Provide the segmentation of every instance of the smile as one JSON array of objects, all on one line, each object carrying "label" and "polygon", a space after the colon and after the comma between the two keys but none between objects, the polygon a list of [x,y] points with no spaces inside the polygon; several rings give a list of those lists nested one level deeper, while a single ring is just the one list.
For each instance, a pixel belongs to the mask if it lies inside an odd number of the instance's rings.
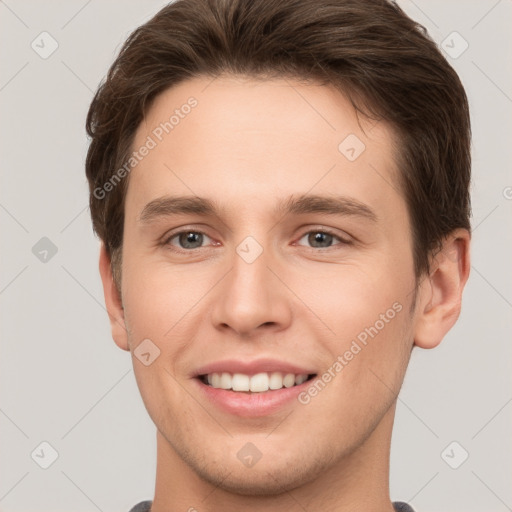
[{"label": "smile", "polygon": [[231,390],[237,392],[247,392],[258,393],[267,392],[270,390],[279,390],[283,388],[289,388],[300,385],[314,376],[314,374],[298,374],[278,372],[263,372],[251,375],[240,373],[217,372],[199,376],[202,382],[216,389]]}]

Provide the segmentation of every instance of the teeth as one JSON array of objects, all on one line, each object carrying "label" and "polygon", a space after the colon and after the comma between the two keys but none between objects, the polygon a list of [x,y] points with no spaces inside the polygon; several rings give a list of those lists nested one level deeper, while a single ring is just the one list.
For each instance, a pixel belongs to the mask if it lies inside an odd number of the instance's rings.
[{"label": "teeth", "polygon": [[211,386],[215,388],[220,388],[220,381],[221,377],[219,373],[213,373],[213,375],[211,377]]},{"label": "teeth", "polygon": [[304,383],[308,378],[308,374],[284,374],[280,372],[260,373],[251,376],[238,373],[232,374],[225,372],[220,373],[214,373],[206,375],[208,384],[215,388],[235,391],[254,392],[265,392],[269,390],[276,390],[284,388],[289,388]]},{"label": "teeth", "polygon": [[283,379],[283,385],[287,388],[291,387],[295,385],[295,375],[293,374],[286,374],[284,378]]},{"label": "teeth", "polygon": [[295,377],[295,385],[299,385],[306,381],[308,376],[305,374],[300,374]]},{"label": "teeth", "polygon": [[[228,389],[232,388],[235,391],[249,391],[250,387],[250,377],[246,375],[242,374],[234,374],[231,380],[231,385],[223,389]],[[229,378],[229,374],[222,374],[228,376]]]},{"label": "teeth", "polygon": [[255,375],[250,378],[250,392],[266,392],[269,388],[269,377],[267,373],[260,373]]},{"label": "teeth", "polygon": [[232,384],[232,380],[230,374],[228,373],[222,373],[220,378],[219,387],[222,389],[231,389]]},{"label": "teeth", "polygon": [[278,372],[274,372],[270,374],[269,383],[269,388],[272,390],[281,389],[283,386],[283,380],[282,373]]}]

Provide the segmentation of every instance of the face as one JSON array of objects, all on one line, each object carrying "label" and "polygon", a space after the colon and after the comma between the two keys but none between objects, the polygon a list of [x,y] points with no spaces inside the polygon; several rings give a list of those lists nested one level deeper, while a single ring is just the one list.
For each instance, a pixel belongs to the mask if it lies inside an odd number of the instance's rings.
[{"label": "face", "polygon": [[310,482],[330,468],[340,468],[370,444],[389,443],[395,395],[402,382],[413,341],[415,317],[410,311],[415,284],[410,224],[405,202],[398,188],[392,131],[382,123],[371,124],[357,117],[350,103],[333,88],[281,80],[259,81],[223,77],[216,80],[197,78],[170,89],[156,99],[136,134],[133,149],[150,148],[130,173],[126,199],[121,293],[127,336],[137,382],[147,409],[159,431],[159,440],[170,459],[182,461],[203,479],[221,488],[244,494],[269,494]]}]

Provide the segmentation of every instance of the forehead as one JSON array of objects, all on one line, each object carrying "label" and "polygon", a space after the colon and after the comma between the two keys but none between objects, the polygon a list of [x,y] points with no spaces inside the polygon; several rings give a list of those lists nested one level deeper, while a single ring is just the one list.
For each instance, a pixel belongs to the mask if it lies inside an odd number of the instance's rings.
[{"label": "forehead", "polygon": [[281,192],[284,197],[296,192],[305,193],[314,188],[316,192],[345,191],[349,194],[363,194],[370,200],[398,194],[394,154],[396,147],[393,131],[384,123],[371,122],[357,115],[349,100],[333,87],[314,84],[307,85],[288,79],[262,80],[223,76],[215,79],[200,77],[185,81],[161,93],[154,101],[137,130],[132,149],[136,151],[146,145],[152,147],[131,171],[128,195],[143,207],[142,203],[168,192],[206,196],[217,195],[221,188],[225,198],[261,198]]}]

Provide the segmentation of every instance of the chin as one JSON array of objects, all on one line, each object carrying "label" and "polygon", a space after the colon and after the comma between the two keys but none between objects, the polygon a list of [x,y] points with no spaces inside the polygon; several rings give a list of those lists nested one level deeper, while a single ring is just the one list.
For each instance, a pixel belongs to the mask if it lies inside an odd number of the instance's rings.
[{"label": "chin", "polygon": [[214,465],[194,464],[193,461],[189,461],[194,472],[203,480],[215,487],[230,493],[245,496],[272,496],[291,491],[314,480],[332,464],[329,453],[325,458],[312,459],[308,460],[301,456],[292,461],[282,453],[276,451],[270,460],[264,461],[264,457],[251,468],[246,468],[239,462],[226,464],[218,463]]},{"label": "chin", "polygon": [[287,472],[277,471],[273,468],[267,471],[265,468],[255,469],[244,469],[234,468],[231,473],[208,472],[203,469],[199,471],[196,467],[196,471],[203,480],[207,481],[214,486],[232,494],[247,496],[261,496],[278,495],[294,489],[307,482],[309,476],[305,474],[300,474],[296,471],[291,470]]}]

